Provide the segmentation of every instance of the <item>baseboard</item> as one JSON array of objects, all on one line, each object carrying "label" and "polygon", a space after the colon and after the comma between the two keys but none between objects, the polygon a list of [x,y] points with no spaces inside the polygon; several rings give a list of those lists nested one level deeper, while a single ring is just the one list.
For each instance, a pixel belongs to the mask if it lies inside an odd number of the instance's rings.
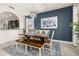
[{"label": "baseboard", "polygon": [[65,41],[57,40],[53,39],[52,41],[57,42],[69,44],[74,44],[71,42]]}]

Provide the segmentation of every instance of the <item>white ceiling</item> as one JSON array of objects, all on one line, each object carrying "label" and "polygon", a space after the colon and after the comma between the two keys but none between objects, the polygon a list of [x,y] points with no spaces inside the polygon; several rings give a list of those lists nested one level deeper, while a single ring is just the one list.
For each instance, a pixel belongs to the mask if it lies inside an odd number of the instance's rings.
[{"label": "white ceiling", "polygon": [[[31,12],[34,8],[34,12],[35,11],[38,13],[40,13],[48,11],[57,9],[70,6],[74,4],[72,3],[0,3],[0,10],[3,9],[1,10],[5,9],[3,10],[9,9],[15,11],[24,15],[29,15],[30,14],[30,10]],[[16,9],[12,9],[7,6],[11,6],[15,8]]]}]

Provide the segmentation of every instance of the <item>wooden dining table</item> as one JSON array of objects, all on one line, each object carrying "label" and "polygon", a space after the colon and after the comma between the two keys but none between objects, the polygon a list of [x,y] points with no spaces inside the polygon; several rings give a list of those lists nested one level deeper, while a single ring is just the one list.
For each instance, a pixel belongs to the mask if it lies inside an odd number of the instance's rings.
[{"label": "wooden dining table", "polygon": [[28,39],[32,38],[30,37],[39,38],[41,42],[44,42],[46,38],[47,40],[48,38],[48,36],[44,34],[20,34],[18,35],[23,35]]}]

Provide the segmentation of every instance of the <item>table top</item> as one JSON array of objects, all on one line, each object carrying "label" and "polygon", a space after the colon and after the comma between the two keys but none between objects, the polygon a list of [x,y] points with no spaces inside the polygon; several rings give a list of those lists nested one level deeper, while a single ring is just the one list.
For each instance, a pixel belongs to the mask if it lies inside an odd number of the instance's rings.
[{"label": "table top", "polygon": [[43,34],[27,34],[25,35],[36,36],[47,37],[47,35]]},{"label": "table top", "polygon": [[48,38],[48,36],[44,34],[20,34],[18,35],[30,36],[35,37],[39,37]]},{"label": "table top", "polygon": [[22,43],[33,46],[40,48],[42,47],[44,43],[34,39],[19,39],[15,41],[21,43]]}]

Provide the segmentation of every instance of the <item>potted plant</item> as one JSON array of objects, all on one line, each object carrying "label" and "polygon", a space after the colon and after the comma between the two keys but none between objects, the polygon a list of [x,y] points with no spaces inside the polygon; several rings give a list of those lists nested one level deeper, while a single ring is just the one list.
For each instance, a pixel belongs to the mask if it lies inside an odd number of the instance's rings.
[{"label": "potted plant", "polygon": [[74,29],[74,31],[77,36],[78,41],[79,39],[79,20],[78,22],[74,22],[70,24],[72,25],[69,25],[73,27],[74,25],[73,31]]}]

